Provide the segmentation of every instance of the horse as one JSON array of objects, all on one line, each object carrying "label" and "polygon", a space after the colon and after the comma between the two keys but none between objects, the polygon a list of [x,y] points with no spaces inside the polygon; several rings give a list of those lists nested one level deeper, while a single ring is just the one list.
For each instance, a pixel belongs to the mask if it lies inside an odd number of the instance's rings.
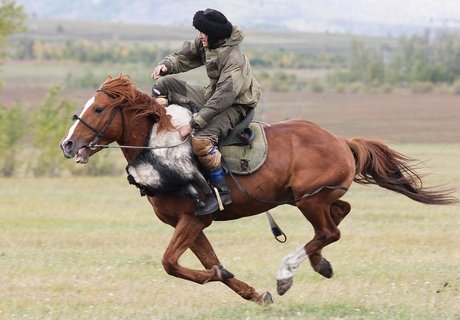
[{"label": "horse", "polygon": [[[437,187],[426,188],[415,169],[413,159],[394,150],[381,142],[364,138],[343,139],[309,121],[296,119],[263,126],[269,148],[267,159],[258,171],[250,175],[238,176],[238,182],[227,177],[232,195],[232,203],[226,206],[223,211],[203,216],[195,216],[195,203],[189,196],[169,190],[146,196],[157,217],[174,228],[173,236],[162,257],[162,264],[167,274],[200,284],[216,281],[223,283],[244,299],[261,304],[273,304],[273,296],[267,291],[259,293],[251,286],[235,277],[232,273],[223,267],[204,231],[214,220],[223,221],[238,219],[262,213],[284,203],[295,205],[314,228],[314,236],[310,241],[284,258],[276,274],[278,295],[284,295],[292,285],[295,272],[301,263],[308,259],[314,271],[327,278],[333,277],[333,270],[329,261],[322,256],[322,248],[340,239],[339,224],[351,210],[351,205],[341,199],[353,182],[376,185],[406,196],[415,201],[426,204],[443,205],[458,203],[451,190]],[[113,142],[117,142],[128,164],[133,163],[152,138],[159,139],[166,134],[179,136],[178,128],[174,124],[175,118],[151,96],[136,87],[126,74],[114,77],[109,76],[86,104],[79,116],[74,116],[75,121],[60,145],[65,158],[74,158],[77,163],[87,163],[89,158]],[[205,269],[199,270],[188,268],[178,263],[179,258],[188,248],[194,253]],[[172,152],[178,144],[169,146],[168,152]],[[241,192],[239,186],[250,192]]]}]

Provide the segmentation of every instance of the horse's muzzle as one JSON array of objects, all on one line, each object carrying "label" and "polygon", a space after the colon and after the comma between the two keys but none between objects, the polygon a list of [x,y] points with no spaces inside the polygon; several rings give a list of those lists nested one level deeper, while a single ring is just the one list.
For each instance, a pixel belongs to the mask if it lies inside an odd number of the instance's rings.
[{"label": "horse's muzzle", "polygon": [[73,141],[69,139],[70,140],[65,140],[60,143],[60,147],[63,152],[64,156],[67,158],[72,158],[75,156],[74,145],[75,145]]}]

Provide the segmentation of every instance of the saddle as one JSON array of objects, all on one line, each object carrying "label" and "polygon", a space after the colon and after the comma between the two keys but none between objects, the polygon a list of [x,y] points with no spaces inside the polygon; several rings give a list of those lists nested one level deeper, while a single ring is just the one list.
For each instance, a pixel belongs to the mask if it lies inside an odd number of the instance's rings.
[{"label": "saddle", "polygon": [[255,113],[254,109],[250,109],[246,117],[238,124],[234,128],[219,144],[219,149],[221,152],[223,160],[222,163],[225,169],[225,170],[237,175],[248,175],[253,173],[259,169],[264,163],[267,157],[268,151],[268,146],[262,122],[252,122]]}]

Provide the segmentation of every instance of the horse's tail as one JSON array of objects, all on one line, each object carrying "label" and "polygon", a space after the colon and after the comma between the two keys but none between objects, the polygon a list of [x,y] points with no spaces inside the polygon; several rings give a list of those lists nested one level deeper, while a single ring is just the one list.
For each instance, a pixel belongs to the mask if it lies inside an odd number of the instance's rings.
[{"label": "horse's tail", "polygon": [[347,141],[355,159],[356,169],[356,173],[354,181],[361,184],[375,184],[379,186],[396,192],[404,195],[418,202],[429,204],[443,205],[459,203],[458,199],[451,195],[454,190],[448,189],[445,190],[434,187],[429,188],[423,187],[420,175],[416,173],[415,168],[412,164],[415,160],[393,150],[381,142],[371,140],[355,138]]}]

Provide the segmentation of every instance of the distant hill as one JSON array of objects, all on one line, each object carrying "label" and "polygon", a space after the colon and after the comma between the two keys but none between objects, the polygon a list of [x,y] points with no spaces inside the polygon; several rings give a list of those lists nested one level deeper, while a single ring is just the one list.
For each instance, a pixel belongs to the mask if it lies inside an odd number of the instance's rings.
[{"label": "distant hill", "polygon": [[[213,0],[212,6],[221,11],[234,23],[246,28],[318,32],[341,33],[381,36],[411,34],[428,29],[448,28],[460,30],[460,6],[457,1],[407,0],[403,1],[397,0],[378,1],[374,0],[334,0],[322,1],[304,0],[300,1],[258,0],[249,1],[245,0]],[[193,15],[197,10],[209,7],[209,1],[205,0],[147,1],[143,0],[83,0],[18,0],[17,2],[24,5],[28,14],[40,18],[121,22],[159,25],[190,26]]]}]

